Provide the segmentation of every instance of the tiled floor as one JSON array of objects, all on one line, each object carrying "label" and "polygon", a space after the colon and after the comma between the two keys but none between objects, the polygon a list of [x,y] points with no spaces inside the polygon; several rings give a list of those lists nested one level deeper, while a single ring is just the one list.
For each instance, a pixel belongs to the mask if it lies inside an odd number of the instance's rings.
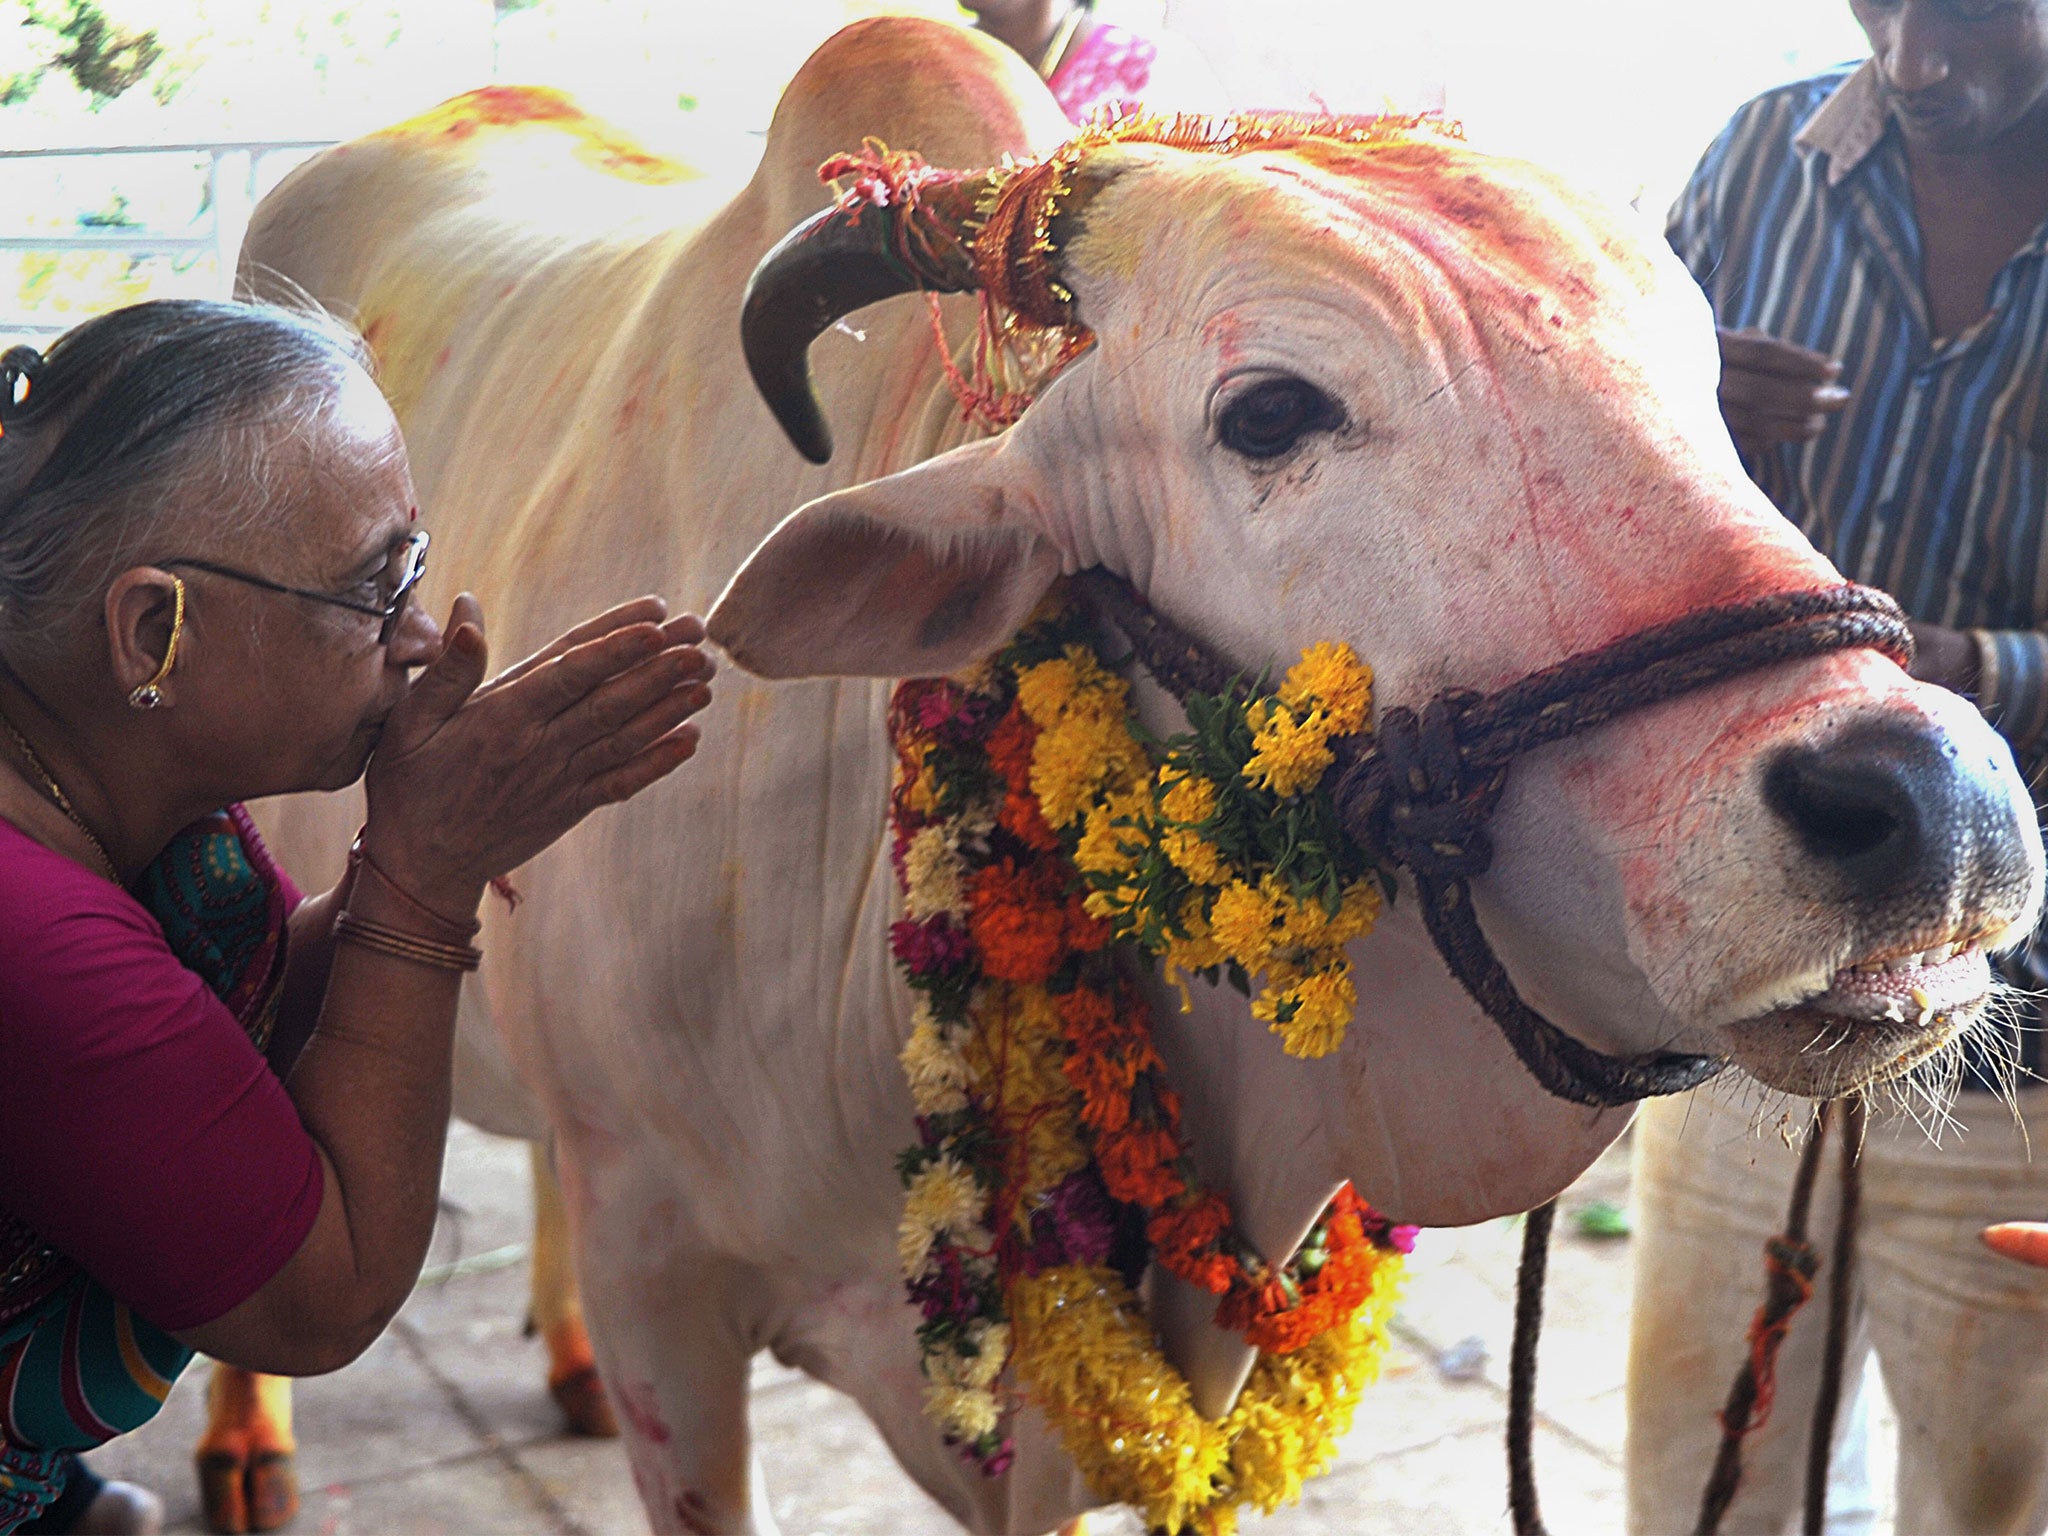
[{"label": "tiled floor", "polygon": [[[445,1216],[432,1262],[468,1261],[456,1276],[422,1286],[384,1339],[347,1371],[300,1385],[297,1402],[305,1505],[294,1530],[304,1536],[624,1536],[646,1531],[618,1443],[569,1438],[544,1390],[541,1346],[522,1337],[529,1181],[525,1148],[458,1126],[451,1141]],[[1300,1507],[1245,1524],[1246,1535],[1470,1536],[1507,1531],[1501,1440],[1511,1291],[1519,1230],[1504,1222],[1423,1235],[1386,1377],[1368,1394],[1335,1472],[1313,1484]],[[1567,1197],[1554,1254],[1540,1374],[1539,1476],[1550,1528],[1583,1536],[1620,1532],[1623,1356],[1628,1295],[1628,1243],[1575,1236],[1569,1215],[1591,1198],[1626,1199],[1627,1152],[1617,1147]],[[898,1471],[870,1426],[844,1397],[763,1359],[756,1374],[754,1422],[783,1536],[947,1536],[958,1529]],[[103,1472],[149,1481],[167,1496],[173,1532],[201,1531],[189,1454],[201,1421],[203,1372],[194,1370],[153,1424],[95,1458]],[[1450,1381],[1437,1365],[1442,1351],[1477,1335],[1488,1357],[1473,1380]],[[1097,1519],[1098,1536],[1130,1536],[1135,1522]]]}]

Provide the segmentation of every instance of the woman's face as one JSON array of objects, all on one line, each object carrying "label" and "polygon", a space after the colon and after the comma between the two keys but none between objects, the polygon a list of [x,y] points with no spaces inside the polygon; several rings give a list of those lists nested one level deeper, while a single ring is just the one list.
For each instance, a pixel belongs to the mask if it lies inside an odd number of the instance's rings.
[{"label": "woman's face", "polygon": [[[248,799],[296,790],[342,788],[360,777],[387,714],[407,692],[410,670],[430,662],[440,649],[440,631],[422,604],[410,601],[386,643],[379,643],[379,618],[298,596],[266,590],[214,574],[180,567],[187,589],[187,623],[170,712],[188,758],[223,798]],[[279,497],[246,534],[208,537],[202,520],[189,523],[178,555],[203,559],[278,583],[374,606],[386,601],[392,557],[419,527],[405,449],[393,415],[371,379],[353,370],[332,406],[311,426],[270,447]]]}]

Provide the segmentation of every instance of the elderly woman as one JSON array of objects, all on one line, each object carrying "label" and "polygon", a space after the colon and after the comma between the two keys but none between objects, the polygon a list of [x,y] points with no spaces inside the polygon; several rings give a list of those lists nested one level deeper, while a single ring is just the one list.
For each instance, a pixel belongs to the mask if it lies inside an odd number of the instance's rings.
[{"label": "elderly woman", "polygon": [[[610,610],[488,682],[481,612],[462,596],[444,632],[412,597],[427,554],[399,432],[354,340],[322,321],[251,307],[176,301],[141,305],[87,322],[40,355],[17,347],[0,360],[0,1534],[15,1530],[57,1498],[79,1451],[147,1421],[196,1350],[259,1372],[309,1375],[343,1366],[375,1339],[413,1286],[431,1234],[449,1105],[452,1028],[485,886],[543,850],[594,809],[643,790],[690,758],[711,672],[699,622],[648,598]],[[342,884],[305,900],[268,858],[241,801],[345,784],[365,778],[369,814]]]}]

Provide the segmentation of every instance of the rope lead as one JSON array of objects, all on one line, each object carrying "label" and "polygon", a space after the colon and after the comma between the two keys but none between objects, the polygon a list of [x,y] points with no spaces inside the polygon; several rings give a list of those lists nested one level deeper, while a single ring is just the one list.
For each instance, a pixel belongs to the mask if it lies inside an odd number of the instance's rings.
[{"label": "rope lead", "polygon": [[1515,1322],[1511,1349],[1507,1436],[1510,1509],[1515,1536],[1548,1536],[1540,1511],[1533,1459],[1534,1407],[1538,1344],[1540,1337],[1549,1243],[1556,1207],[1554,1199],[1527,1212],[1517,1279]]}]

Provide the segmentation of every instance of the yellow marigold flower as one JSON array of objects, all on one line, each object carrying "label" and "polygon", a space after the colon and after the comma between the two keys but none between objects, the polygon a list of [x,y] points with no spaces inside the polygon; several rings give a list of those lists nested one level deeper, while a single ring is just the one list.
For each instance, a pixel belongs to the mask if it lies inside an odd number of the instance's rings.
[{"label": "yellow marigold flower", "polygon": [[906,916],[919,921],[944,913],[957,914],[965,911],[962,861],[942,825],[928,825],[917,832],[906,847],[904,861]]},{"label": "yellow marigold flower", "polygon": [[925,1412],[941,1428],[958,1439],[972,1441],[995,1431],[1000,1424],[1000,1408],[994,1394],[984,1388],[968,1388],[945,1382],[927,1382],[924,1392]]},{"label": "yellow marigold flower", "polygon": [[1281,701],[1300,714],[1319,706],[1326,714],[1334,734],[1350,734],[1363,729],[1370,717],[1372,672],[1346,643],[1319,642],[1305,651],[1300,661],[1290,670],[1278,694]]},{"label": "yellow marigold flower", "polygon": [[1217,803],[1217,787],[1207,778],[1170,764],[1160,769],[1158,782],[1162,790],[1159,799],[1159,811],[1165,820],[1191,825],[1201,824],[1214,814]]},{"label": "yellow marigold flower", "polygon": [[1282,915],[1267,890],[1252,887],[1242,880],[1234,880],[1218,894],[1208,914],[1209,934],[1224,953],[1249,972],[1261,971],[1269,963],[1277,937],[1276,926]]},{"label": "yellow marigold flower", "polygon": [[1113,1269],[1071,1266],[1049,1269],[1011,1285],[1009,1298],[1015,1342],[1012,1366],[1033,1402],[1041,1407],[1098,1498],[1138,1506],[1148,1527],[1180,1530],[1216,1499],[1215,1486],[1226,1466],[1229,1446],[1219,1427],[1195,1413],[1186,1381],[1165,1361],[1141,1308]]},{"label": "yellow marigold flower", "polygon": [[949,1157],[941,1157],[921,1169],[910,1185],[898,1234],[899,1254],[906,1277],[915,1278],[921,1273],[933,1243],[942,1232],[960,1233],[975,1226],[986,1208],[986,1196],[970,1171]]},{"label": "yellow marigold flower", "polygon": [[927,754],[922,758],[905,794],[905,803],[908,809],[922,816],[933,816],[937,810],[937,780]]},{"label": "yellow marigold flower", "polygon": [[1166,953],[1167,965],[1191,971],[1206,970],[1224,963],[1229,957],[1213,936],[1208,920],[1202,911],[1203,899],[1201,893],[1190,893],[1183,903],[1179,919],[1189,935],[1183,939],[1171,939]]},{"label": "yellow marigold flower", "polygon": [[1081,676],[1072,657],[1063,657],[1042,662],[1019,673],[1017,679],[1017,700],[1026,717],[1042,729],[1052,726],[1068,707],[1080,685]]},{"label": "yellow marigold flower", "polygon": [[[1149,820],[1149,805],[1141,796],[1117,795],[1096,802],[1088,808],[1075,855],[1075,867],[1085,874],[1115,874],[1133,869],[1146,841],[1143,828]],[[1137,827],[1119,822],[1137,821]]]},{"label": "yellow marigold flower", "polygon": [[1160,836],[1160,846],[1168,858],[1195,884],[1207,886],[1221,886],[1231,879],[1231,871],[1217,846],[1189,830],[1168,830]]},{"label": "yellow marigold flower", "polygon": [[1364,1388],[1378,1376],[1384,1356],[1386,1332],[1399,1291],[1399,1264],[1389,1258],[1377,1273],[1371,1297],[1354,1317],[1287,1354],[1262,1354],[1225,1429],[1232,1442],[1231,1479],[1241,1500],[1268,1513],[1299,1498],[1304,1480],[1324,1472],[1335,1458],[1337,1441],[1348,1431]]},{"label": "yellow marigold flower", "polygon": [[1338,916],[1330,921],[1324,942],[1331,945],[1343,945],[1372,932],[1384,905],[1382,888],[1377,880],[1369,876],[1348,886],[1342,894]]},{"label": "yellow marigold flower", "polygon": [[1339,960],[1335,966],[1311,972],[1295,981],[1275,998],[1276,1005],[1292,1004],[1293,1014],[1283,1022],[1278,1020],[1279,1005],[1269,1011],[1260,1011],[1275,988],[1270,984],[1254,1008],[1254,1015],[1268,1020],[1271,1031],[1281,1036],[1284,1051],[1292,1057],[1312,1059],[1328,1055],[1340,1046],[1355,1011],[1357,996],[1349,960]]},{"label": "yellow marigold flower", "polygon": [[1318,897],[1297,901],[1274,883],[1268,895],[1275,895],[1285,915],[1283,930],[1278,943],[1283,947],[1306,951],[1333,951],[1370,932],[1375,924],[1383,901],[1378,883],[1370,878],[1353,883],[1342,892],[1338,911],[1332,916]]},{"label": "yellow marigold flower", "polygon": [[1290,709],[1275,709],[1254,734],[1254,754],[1242,771],[1244,779],[1256,787],[1265,787],[1285,799],[1315,786],[1335,759],[1327,743],[1333,733],[1327,714],[1317,709],[1299,720]]},{"label": "yellow marigold flower", "polygon": [[1070,825],[1098,793],[1117,795],[1142,787],[1150,774],[1142,749],[1129,732],[1120,696],[1112,708],[1074,708],[1056,725],[1041,732],[1033,746],[1031,786],[1047,824],[1057,829]]},{"label": "yellow marigold flower", "polygon": [[967,1107],[966,1089],[971,1078],[965,1057],[931,1017],[927,1005],[920,998],[920,1016],[899,1057],[918,1113],[925,1115],[954,1113]]},{"label": "yellow marigold flower", "polygon": [[1089,892],[1083,899],[1083,909],[1089,916],[1109,922],[1120,933],[1124,931],[1127,918],[1139,904],[1141,893],[1135,886],[1124,885],[1109,889]]}]

